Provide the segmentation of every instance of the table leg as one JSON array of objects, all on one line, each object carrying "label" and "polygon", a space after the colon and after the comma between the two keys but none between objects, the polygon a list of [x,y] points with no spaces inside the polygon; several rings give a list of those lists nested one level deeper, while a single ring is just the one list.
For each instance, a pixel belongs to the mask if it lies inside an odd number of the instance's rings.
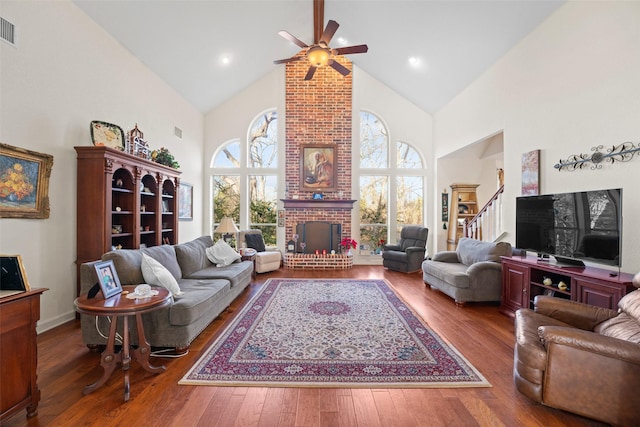
[{"label": "table leg", "polygon": [[122,368],[124,375],[124,401],[128,401],[130,396],[130,382],[129,371],[131,359],[130,352],[130,344],[129,321],[129,316],[123,316],[123,337],[122,360]]},{"label": "table leg", "polygon": [[164,372],[167,368],[164,366],[153,366],[149,363],[149,359],[151,348],[146,338],[144,331],[141,314],[135,314],[136,320],[138,340],[138,348],[133,350],[133,354],[136,361],[147,371],[151,373],[157,373]]},{"label": "table leg", "polygon": [[86,395],[92,392],[106,382],[115,369],[120,358],[120,356],[114,352],[117,323],[117,316],[110,316],[111,323],[107,345],[101,356],[101,365],[104,369],[103,376],[96,382],[85,387],[82,394]]}]

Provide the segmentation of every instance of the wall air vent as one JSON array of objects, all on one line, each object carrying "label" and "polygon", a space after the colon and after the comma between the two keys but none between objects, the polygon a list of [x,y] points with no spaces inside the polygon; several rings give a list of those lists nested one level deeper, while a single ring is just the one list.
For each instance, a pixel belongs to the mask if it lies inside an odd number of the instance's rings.
[{"label": "wall air vent", "polygon": [[1,17],[0,18],[0,38],[6,42],[14,46],[16,45],[15,40],[15,25]]},{"label": "wall air vent", "polygon": [[182,129],[178,128],[179,127],[174,126],[174,135],[179,138],[182,139]]}]

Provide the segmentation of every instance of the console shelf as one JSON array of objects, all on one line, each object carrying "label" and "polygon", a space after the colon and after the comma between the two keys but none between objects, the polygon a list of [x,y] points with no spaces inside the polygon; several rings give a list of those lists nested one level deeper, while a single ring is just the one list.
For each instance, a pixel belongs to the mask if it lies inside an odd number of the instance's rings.
[{"label": "console shelf", "polygon": [[[562,266],[546,261],[541,261],[536,257],[531,256],[523,257],[502,257],[502,283],[503,287],[500,311],[504,314],[512,316],[518,308],[526,307],[533,308],[533,301],[537,295],[549,295],[609,309],[616,309],[620,299],[635,288],[632,284],[633,275],[595,267]],[[557,286],[562,282],[568,287],[563,290]],[[550,285],[543,284],[546,277],[552,281]]]}]

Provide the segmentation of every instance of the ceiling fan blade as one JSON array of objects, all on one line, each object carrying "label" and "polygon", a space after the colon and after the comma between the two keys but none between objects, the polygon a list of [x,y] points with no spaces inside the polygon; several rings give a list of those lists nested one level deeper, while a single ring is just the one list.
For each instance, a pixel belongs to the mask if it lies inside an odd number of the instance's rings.
[{"label": "ceiling fan blade", "polygon": [[350,54],[365,53],[368,51],[368,46],[365,44],[362,45],[350,46],[347,47],[337,48],[335,50],[338,55]]},{"label": "ceiling fan blade", "polygon": [[330,20],[329,20],[325,29],[320,39],[320,42],[323,42],[328,45],[330,41],[339,27],[339,25],[336,21]]},{"label": "ceiling fan blade", "polygon": [[344,76],[348,75],[351,71],[338,62],[334,60],[332,60],[329,65],[337,71]]},{"label": "ceiling fan blade", "polygon": [[298,46],[302,48],[306,48],[309,46],[285,30],[282,30],[278,32],[280,36],[290,41]]},{"label": "ceiling fan blade", "polygon": [[278,60],[273,60],[274,64],[279,64],[291,62],[301,60],[299,59],[305,58],[302,56],[296,56],[292,57]]},{"label": "ceiling fan blade", "polygon": [[304,79],[305,80],[311,80],[313,77],[317,68],[316,66],[311,65]]}]

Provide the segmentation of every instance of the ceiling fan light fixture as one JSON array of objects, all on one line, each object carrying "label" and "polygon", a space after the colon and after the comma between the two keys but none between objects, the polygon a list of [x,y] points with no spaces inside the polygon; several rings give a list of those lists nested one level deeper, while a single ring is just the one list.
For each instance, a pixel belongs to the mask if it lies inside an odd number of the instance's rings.
[{"label": "ceiling fan light fixture", "polygon": [[312,66],[319,67],[324,66],[328,64],[331,56],[331,52],[328,48],[324,48],[320,46],[312,46],[307,53],[307,58]]}]

